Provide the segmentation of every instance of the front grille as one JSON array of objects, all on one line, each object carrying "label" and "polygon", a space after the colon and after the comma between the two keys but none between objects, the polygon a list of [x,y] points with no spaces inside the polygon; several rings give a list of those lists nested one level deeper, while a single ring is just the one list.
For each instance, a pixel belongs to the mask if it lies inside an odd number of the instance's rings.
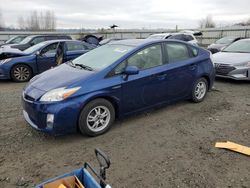
[{"label": "front grille", "polygon": [[216,74],[221,75],[226,75],[230,72],[236,69],[236,68],[230,65],[226,64],[215,64],[215,66]]},{"label": "front grille", "polygon": [[28,95],[24,94],[24,98],[29,101],[34,101],[36,100],[32,97]]}]

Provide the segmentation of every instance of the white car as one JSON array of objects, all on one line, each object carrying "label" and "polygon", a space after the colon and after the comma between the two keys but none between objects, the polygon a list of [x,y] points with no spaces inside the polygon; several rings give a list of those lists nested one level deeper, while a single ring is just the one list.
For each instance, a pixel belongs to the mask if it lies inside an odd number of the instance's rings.
[{"label": "white car", "polygon": [[182,33],[163,33],[150,35],[147,39],[174,39],[178,40],[185,41],[192,44],[196,46],[198,46],[198,42],[194,35],[192,33],[184,32]]}]

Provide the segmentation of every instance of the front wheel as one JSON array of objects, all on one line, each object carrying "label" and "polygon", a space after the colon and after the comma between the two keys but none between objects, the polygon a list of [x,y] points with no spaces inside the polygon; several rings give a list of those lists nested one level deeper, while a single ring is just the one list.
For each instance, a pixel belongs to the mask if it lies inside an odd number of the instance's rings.
[{"label": "front wheel", "polygon": [[109,130],[109,129],[114,121],[115,117],[115,111],[113,105],[108,101],[104,99],[95,99],[87,104],[82,111],[80,115],[78,124],[80,132],[85,135],[92,136],[97,136],[102,134]]},{"label": "front wheel", "polygon": [[32,76],[32,71],[30,67],[26,65],[20,64],[19,65],[15,65],[11,70],[11,76],[12,80],[14,80],[16,82],[25,82],[29,81]]},{"label": "front wheel", "polygon": [[198,103],[203,101],[206,96],[208,89],[208,83],[206,79],[205,78],[201,78],[199,79],[198,79],[195,83],[193,87],[192,94],[192,101]]}]

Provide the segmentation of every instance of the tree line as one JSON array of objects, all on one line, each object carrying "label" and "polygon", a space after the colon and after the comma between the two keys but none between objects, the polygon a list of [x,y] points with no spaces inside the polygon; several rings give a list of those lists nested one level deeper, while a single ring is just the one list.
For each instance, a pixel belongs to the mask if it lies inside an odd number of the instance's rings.
[{"label": "tree line", "polygon": [[[17,20],[17,25],[19,30],[39,31],[52,31],[56,29],[56,17],[54,11],[48,10],[44,11],[40,11],[34,10],[35,11],[31,11],[30,14],[24,17],[25,16],[19,16]],[[4,30],[6,29],[2,13],[1,8],[0,10],[0,30]]]},{"label": "tree line", "polygon": [[26,17],[20,16],[17,21],[17,26],[18,24],[19,29],[23,30],[40,31],[52,31],[56,29],[56,18],[54,12],[49,10],[45,11],[41,11],[39,12],[35,10],[34,10]]}]

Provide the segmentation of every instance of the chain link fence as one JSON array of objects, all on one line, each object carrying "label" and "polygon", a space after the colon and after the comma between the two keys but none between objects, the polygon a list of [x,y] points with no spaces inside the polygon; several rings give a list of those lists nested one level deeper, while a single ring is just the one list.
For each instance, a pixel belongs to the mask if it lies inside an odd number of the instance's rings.
[{"label": "chain link fence", "polygon": [[[2,43],[12,37],[19,35],[42,35],[49,34],[62,35],[62,34],[66,35],[70,35],[72,38],[77,39],[89,34],[93,34],[98,36],[102,36],[104,38],[114,38],[127,39],[136,38],[141,39],[146,38],[152,34],[158,33],[162,33],[177,32],[174,30],[118,30],[114,31],[91,32],[28,32],[30,31],[24,32],[10,32],[4,31],[6,32],[0,32],[0,43]],[[246,38],[250,37],[250,27],[227,27],[229,28],[224,28],[204,29],[200,30],[203,34],[202,36],[196,37],[199,42],[200,45],[205,47],[210,44],[214,42],[214,41],[226,36],[233,36]]]}]

